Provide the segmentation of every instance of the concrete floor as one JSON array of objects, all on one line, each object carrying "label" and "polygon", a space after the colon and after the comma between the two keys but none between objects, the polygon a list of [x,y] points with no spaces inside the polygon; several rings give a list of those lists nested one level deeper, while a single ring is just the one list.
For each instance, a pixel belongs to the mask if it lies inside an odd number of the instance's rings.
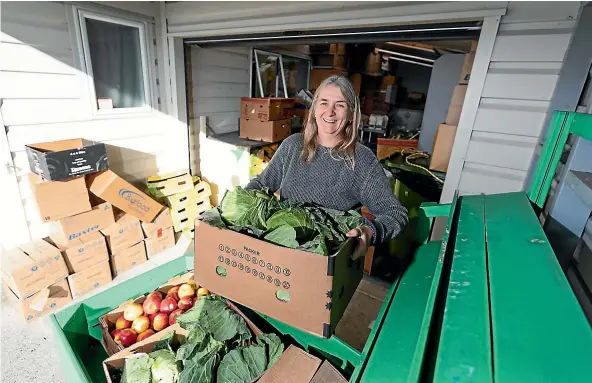
[{"label": "concrete floor", "polygon": [[64,379],[61,373],[57,351],[53,343],[53,335],[47,321],[43,318],[34,323],[26,324],[15,307],[11,306],[2,289],[1,300],[1,330],[0,334],[1,340],[1,366],[0,383],[63,383]]}]

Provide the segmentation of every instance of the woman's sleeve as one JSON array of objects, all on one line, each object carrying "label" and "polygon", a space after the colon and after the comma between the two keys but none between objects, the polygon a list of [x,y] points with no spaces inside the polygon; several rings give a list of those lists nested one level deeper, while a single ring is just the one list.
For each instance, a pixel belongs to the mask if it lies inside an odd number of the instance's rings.
[{"label": "woman's sleeve", "polygon": [[408,211],[399,201],[394,194],[391,186],[381,164],[376,159],[371,166],[367,175],[360,189],[360,202],[367,207],[368,211],[375,217],[374,221],[365,220],[365,223],[372,227],[374,231],[372,244],[379,244],[391,240],[400,234],[404,229],[408,223]]},{"label": "woman's sleeve", "polygon": [[282,142],[266,167],[261,173],[250,181],[245,187],[245,189],[260,189],[267,188],[274,194],[280,187],[283,179],[285,164],[287,163],[287,159],[289,148],[286,141]]}]

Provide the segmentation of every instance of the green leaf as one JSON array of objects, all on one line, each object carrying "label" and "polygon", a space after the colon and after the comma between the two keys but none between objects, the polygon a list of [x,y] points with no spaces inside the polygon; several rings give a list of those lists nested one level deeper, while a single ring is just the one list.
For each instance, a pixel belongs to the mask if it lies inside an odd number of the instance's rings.
[{"label": "green leaf", "polygon": [[153,351],[163,350],[167,350],[172,352],[172,345],[171,347],[172,341],[175,333],[176,332],[172,331],[168,333],[155,343],[155,345]]},{"label": "green leaf", "polygon": [[121,383],[152,383],[151,368],[154,361],[149,355],[141,353],[131,356],[126,359],[122,376]]},{"label": "green leaf", "polygon": [[263,373],[267,367],[267,357],[265,347],[256,345],[253,345],[242,349],[242,354],[251,375],[251,380]]},{"label": "green leaf", "polygon": [[205,357],[199,360],[193,359],[185,366],[179,377],[179,383],[210,383],[214,381],[214,370],[218,357],[216,353]]},{"label": "green leaf", "polygon": [[244,320],[230,309],[222,298],[214,295],[209,295],[200,298],[191,309],[183,314],[176,317],[176,321],[184,328],[191,326],[201,326],[204,331],[212,334],[213,338],[221,342],[231,339],[237,335],[239,323]]},{"label": "green leaf", "polygon": [[265,236],[264,238],[269,241],[276,244],[291,248],[296,248],[300,245],[296,239],[297,234],[295,229],[288,225],[283,225],[276,228]]},{"label": "green leaf", "polygon": [[307,211],[302,208],[293,207],[286,209],[277,211],[266,221],[266,226],[269,231],[280,227],[284,225],[290,226],[296,230],[296,237],[302,239],[306,238],[313,234],[314,230],[314,224]]},{"label": "green leaf", "polygon": [[211,226],[219,228],[226,228],[226,224],[223,221],[220,212],[217,208],[213,208],[206,211],[201,215],[200,220],[206,223]]},{"label": "green leaf", "polygon": [[230,351],[222,360],[218,369],[217,378],[217,383],[249,383],[266,370],[267,362],[265,347],[257,345],[251,345],[251,346]]},{"label": "green leaf", "polygon": [[172,351],[164,350],[153,351],[149,356],[154,359],[154,361],[151,367],[152,379],[153,383],[176,383],[179,375],[179,369],[176,362],[175,355]]},{"label": "green leaf", "polygon": [[280,357],[284,350],[284,346],[280,338],[276,334],[270,333],[260,334],[256,339],[256,343],[265,347],[267,356],[268,363],[266,368],[269,369]]}]

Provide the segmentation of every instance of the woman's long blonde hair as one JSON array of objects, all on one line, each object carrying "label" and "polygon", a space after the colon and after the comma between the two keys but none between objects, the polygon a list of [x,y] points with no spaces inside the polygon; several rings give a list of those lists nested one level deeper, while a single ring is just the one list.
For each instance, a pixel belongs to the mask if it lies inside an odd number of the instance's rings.
[{"label": "woman's long blonde hair", "polygon": [[304,161],[309,162],[313,160],[317,148],[318,128],[315,117],[315,113],[320,93],[326,87],[330,85],[334,85],[338,87],[343,95],[348,106],[347,124],[343,131],[343,139],[339,144],[330,150],[331,155],[335,151],[338,156],[346,161],[351,165],[352,169],[355,165],[355,149],[358,138],[358,129],[361,119],[360,102],[352,83],[348,78],[341,76],[333,75],[324,80],[316,90],[306,121],[304,129],[304,139],[301,157]]}]

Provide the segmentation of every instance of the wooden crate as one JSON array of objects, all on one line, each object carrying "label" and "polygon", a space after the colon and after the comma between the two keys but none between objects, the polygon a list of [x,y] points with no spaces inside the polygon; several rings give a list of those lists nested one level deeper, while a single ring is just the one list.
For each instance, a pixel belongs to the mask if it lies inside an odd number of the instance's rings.
[{"label": "wooden crate", "polygon": [[405,140],[397,139],[381,138],[377,138],[377,156],[379,160],[385,159],[395,153],[400,152],[405,149],[417,149],[419,140]]}]

